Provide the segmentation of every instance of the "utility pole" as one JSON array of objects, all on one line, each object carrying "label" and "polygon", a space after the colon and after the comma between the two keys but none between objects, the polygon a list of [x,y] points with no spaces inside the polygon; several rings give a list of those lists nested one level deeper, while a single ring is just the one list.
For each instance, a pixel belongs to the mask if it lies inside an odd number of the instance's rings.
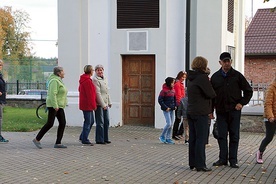
[{"label": "utility pole", "polygon": [[251,0],[251,20],[253,17],[253,0]]}]

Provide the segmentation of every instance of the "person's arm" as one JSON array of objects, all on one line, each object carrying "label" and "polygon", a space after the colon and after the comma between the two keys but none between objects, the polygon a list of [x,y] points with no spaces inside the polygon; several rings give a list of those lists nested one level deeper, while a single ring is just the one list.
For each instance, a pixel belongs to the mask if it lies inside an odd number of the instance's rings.
[{"label": "person's arm", "polygon": [[176,105],[179,106],[180,105],[181,95],[181,89],[180,82],[176,82],[174,86],[175,94],[176,101]]},{"label": "person's arm", "polygon": [[51,99],[51,104],[53,108],[57,111],[58,111],[59,107],[58,108],[57,95],[59,87],[59,84],[57,80],[53,79],[52,79],[49,84],[48,94],[49,96],[50,101]]},{"label": "person's arm", "polygon": [[205,96],[207,97],[205,98],[212,99],[216,97],[216,94],[207,75],[203,74],[205,75],[202,75],[201,80],[201,82],[202,86],[201,84],[202,92],[203,90]]},{"label": "person's arm", "polygon": [[276,96],[274,96],[276,89],[276,87],[271,84],[268,88],[266,92],[266,95],[264,105],[264,113],[265,117],[269,120],[267,121],[274,122],[275,119],[273,111],[273,102],[274,104],[273,100],[275,100]]},{"label": "person's arm", "polygon": [[101,94],[101,86],[100,82],[97,78],[93,78],[93,82],[96,88],[97,103],[103,108],[106,108],[107,106],[104,101]]},{"label": "person's arm", "polygon": [[240,99],[240,104],[243,106],[249,103],[250,99],[252,98],[253,92],[252,88],[246,79],[241,73],[240,75],[240,82],[241,90],[243,91],[243,95],[241,101]]},{"label": "person's arm", "polygon": [[164,102],[165,92],[162,90],[161,90],[159,95],[158,98],[158,102],[161,107],[162,110],[167,110],[168,108],[168,107]]}]

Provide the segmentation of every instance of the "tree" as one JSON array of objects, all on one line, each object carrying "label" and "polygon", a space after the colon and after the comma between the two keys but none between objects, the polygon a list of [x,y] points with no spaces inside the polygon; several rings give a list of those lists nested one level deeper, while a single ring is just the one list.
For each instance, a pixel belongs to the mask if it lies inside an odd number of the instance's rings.
[{"label": "tree", "polygon": [[7,54],[7,43],[6,45],[7,35],[9,34],[13,34],[14,26],[14,20],[11,14],[11,13],[8,8],[0,8],[0,38],[3,38],[0,41],[1,50],[0,53],[0,57],[3,58],[3,55]]},{"label": "tree", "polygon": [[[276,7],[275,7],[270,10],[273,12],[276,10]],[[269,0],[264,0],[263,3],[271,1]]]},{"label": "tree", "polygon": [[0,30],[1,38],[3,38],[0,43],[1,49],[2,58],[4,59],[8,57],[13,60],[19,60],[19,61],[25,57],[30,56],[31,56],[31,48],[28,42],[30,38],[30,32],[26,31],[27,27],[28,29],[28,24],[30,20],[29,14],[21,10],[17,10],[13,11],[11,7],[3,7],[5,8],[0,8]]}]

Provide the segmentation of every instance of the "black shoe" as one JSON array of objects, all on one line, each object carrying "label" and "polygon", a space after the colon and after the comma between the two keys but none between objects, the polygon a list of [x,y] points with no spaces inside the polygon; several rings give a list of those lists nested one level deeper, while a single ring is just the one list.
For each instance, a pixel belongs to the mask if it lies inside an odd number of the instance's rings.
[{"label": "black shoe", "polygon": [[104,142],[96,142],[96,144],[107,144]]},{"label": "black shoe", "polygon": [[194,166],[190,166],[190,170],[194,170],[196,168]]},{"label": "black shoe", "polygon": [[204,167],[206,168],[196,168],[197,171],[201,171],[206,172],[212,171],[212,169],[210,168]]},{"label": "black shoe", "polygon": [[239,168],[239,165],[237,164],[230,164],[230,167],[235,168]]},{"label": "black shoe", "polygon": [[83,145],[94,146],[94,144],[89,141],[87,142],[82,142]]},{"label": "black shoe", "polygon": [[218,162],[213,163],[213,166],[219,166],[228,165],[227,162],[224,162],[220,160],[216,161]]},{"label": "black shoe", "polygon": [[106,144],[110,144],[112,142],[110,141],[105,141]]}]

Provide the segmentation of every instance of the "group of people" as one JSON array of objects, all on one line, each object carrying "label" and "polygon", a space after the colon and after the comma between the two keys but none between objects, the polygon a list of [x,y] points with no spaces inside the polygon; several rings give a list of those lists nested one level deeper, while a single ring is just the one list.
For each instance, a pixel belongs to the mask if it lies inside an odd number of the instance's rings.
[{"label": "group of people", "polygon": [[[79,137],[80,142],[85,145],[89,145],[93,146],[93,144],[89,139],[89,134],[94,123],[94,114],[95,112],[96,127],[95,140],[96,144],[108,144],[112,142],[109,139],[108,133],[109,125],[109,108],[111,108],[111,102],[110,97],[108,91],[107,79],[104,75],[104,67],[101,65],[96,65],[95,70],[97,74],[93,76],[94,68],[90,65],[86,65],[84,68],[84,73],[80,76],[79,83],[79,108],[83,113],[84,120],[83,124],[83,128],[81,133]],[[53,127],[55,119],[56,117],[58,119],[58,123],[57,136],[54,148],[67,148],[67,146],[61,143],[64,132],[66,121],[64,109],[67,104],[67,90],[62,80],[65,74],[63,68],[58,66],[54,68],[53,72],[50,76],[47,82],[48,86],[48,91],[46,100],[46,104],[48,111],[48,118],[46,123],[41,129],[33,140],[33,142],[37,148],[41,149],[42,147],[40,142],[44,135]]]},{"label": "group of people", "polygon": [[[231,168],[239,168],[237,156],[240,136],[240,125],[241,111],[244,105],[248,104],[253,94],[253,90],[243,75],[231,66],[232,62],[231,55],[227,52],[220,53],[219,63],[222,67],[209,78],[210,71],[208,67],[208,61],[206,58],[199,56],[192,61],[191,68],[187,73],[182,71],[178,73],[176,79],[172,77],[167,77],[158,98],[159,103],[163,112],[165,118],[166,124],[159,138],[162,143],[170,144],[174,144],[173,139],[177,140],[181,138],[185,129],[185,141],[189,146],[189,165],[191,170],[203,171],[206,172],[212,170],[206,166],[206,154],[205,150],[209,134],[210,120],[214,118],[214,111],[216,115],[217,128],[218,132],[219,158],[212,166],[227,166],[229,161]],[[104,67],[101,65],[95,65],[95,75],[93,75],[94,70],[91,65],[85,65],[84,71],[79,80],[79,109],[82,110],[84,119],[82,131],[79,138],[82,144],[94,146],[88,138],[94,122],[94,113],[96,122],[95,140],[96,144],[107,144],[111,143],[108,133],[109,125],[109,109],[112,105],[108,89],[107,79],[104,75]],[[42,146],[40,142],[43,137],[54,125],[55,118],[58,119],[57,137],[53,148],[68,148],[61,143],[66,125],[66,121],[64,109],[67,104],[67,89],[62,80],[66,74],[62,67],[57,66],[54,69],[47,82],[48,88],[46,103],[48,110],[48,116],[46,124],[44,125],[33,140],[33,144],[41,150]],[[266,130],[266,135],[261,144],[256,154],[256,162],[262,165],[264,152],[267,146],[272,140],[276,130],[276,72],[275,77],[272,83],[267,90],[264,105],[264,114]],[[6,85],[2,75],[3,61],[0,59],[0,143],[6,143],[9,141],[1,135],[1,130],[3,118],[3,108],[6,101]],[[184,82],[187,78],[187,90],[185,90]],[[174,126],[172,124],[175,115]]]},{"label": "group of people", "polygon": [[[239,168],[237,156],[240,136],[240,125],[241,111],[244,105],[248,104],[253,94],[252,88],[244,76],[232,67],[232,61],[230,53],[224,52],[219,55],[219,63],[222,67],[209,78],[210,71],[208,67],[208,61],[206,58],[199,56],[192,61],[191,68],[183,78],[179,78],[167,77],[158,98],[158,100],[165,117],[166,124],[159,139],[162,143],[175,144],[170,137],[174,139],[181,135],[179,132],[179,126],[180,118],[187,119],[189,132],[188,134],[189,154],[189,165],[191,170],[204,171],[204,172],[211,171],[211,168],[207,168],[206,163],[206,154],[205,150],[208,139],[211,118],[214,119],[214,111],[216,115],[217,128],[218,132],[219,158],[212,166],[226,166],[229,162],[231,168]],[[267,91],[264,106],[264,113],[266,129],[266,136],[262,142],[256,154],[256,159],[257,163],[263,163],[262,156],[268,144],[272,141],[276,128],[276,122],[275,118],[276,112],[276,72],[274,82],[269,86]],[[183,81],[187,76],[187,93],[178,93],[177,81]],[[172,123],[174,116],[174,110],[178,112],[172,129]]]}]

